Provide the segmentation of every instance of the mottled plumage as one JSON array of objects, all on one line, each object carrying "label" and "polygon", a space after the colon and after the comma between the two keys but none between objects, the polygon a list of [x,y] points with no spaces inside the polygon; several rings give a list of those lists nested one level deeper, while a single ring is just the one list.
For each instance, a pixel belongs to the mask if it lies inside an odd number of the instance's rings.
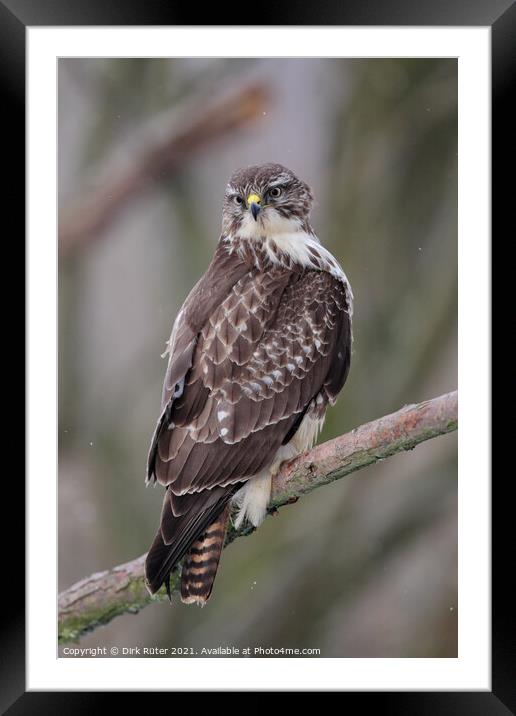
[{"label": "mottled plumage", "polygon": [[281,165],[266,165],[237,171],[230,180],[224,200],[223,231],[210,266],[186,300],[176,320],[167,346],[168,362],[163,391],[162,409],[149,451],[147,479],[166,486],[160,527],[146,561],[146,580],[151,593],[157,591],[183,556],[182,601],[204,603],[211,593],[231,509],[239,506],[237,524],[248,518],[255,526],[263,520],[270,494],[271,478],[281,462],[312,446],[329,404],[334,402],[346,379],[350,365],[352,296],[348,281],[335,259],[320,244],[308,222],[312,196],[308,186]]}]

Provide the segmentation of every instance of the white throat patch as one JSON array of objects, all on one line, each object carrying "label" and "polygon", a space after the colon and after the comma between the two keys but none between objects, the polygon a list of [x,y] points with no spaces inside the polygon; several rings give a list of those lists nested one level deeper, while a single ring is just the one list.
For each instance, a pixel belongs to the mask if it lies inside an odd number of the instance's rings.
[{"label": "white throat patch", "polygon": [[258,220],[254,219],[248,211],[243,218],[242,224],[238,232],[239,237],[247,239],[262,239],[265,237],[274,237],[287,234],[294,234],[302,231],[301,227],[301,223],[299,219],[289,219],[282,216],[274,209],[270,207],[264,207],[259,215]]}]

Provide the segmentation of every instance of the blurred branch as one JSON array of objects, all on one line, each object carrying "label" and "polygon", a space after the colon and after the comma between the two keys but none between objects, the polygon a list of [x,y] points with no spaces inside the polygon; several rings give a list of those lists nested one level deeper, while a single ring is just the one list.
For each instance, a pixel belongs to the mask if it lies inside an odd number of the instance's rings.
[{"label": "blurred branch", "polygon": [[[115,172],[89,194],[61,212],[59,219],[59,251],[63,255],[96,238],[115,218],[132,197],[145,191],[153,181],[176,172],[200,149],[261,116],[266,106],[267,96],[265,88],[259,84],[250,84],[233,93],[205,104],[198,102],[189,102],[187,107],[183,108],[179,116],[161,118],[161,122],[153,122],[153,127],[148,129],[148,138],[143,140],[144,146],[131,163]],[[153,136],[159,123],[159,137]]]},{"label": "blurred branch", "polygon": [[[296,501],[299,497],[362,468],[400,452],[412,449],[423,441],[456,430],[458,425],[458,397],[456,391],[418,404],[406,406],[397,412],[363,425],[346,434],[317,446],[284,465],[274,480],[270,511],[274,513],[279,507]],[[158,594],[151,597],[145,586],[143,572],[145,554],[133,561],[87,577],[63,592],[59,596],[59,642],[64,643],[77,640],[83,635],[127,612],[135,613],[152,602],[167,598],[164,589]],[[253,532],[249,526],[236,531],[232,526],[228,533],[226,545],[236,538]],[[179,585],[179,574],[177,569],[171,576],[171,590],[176,591]]]}]

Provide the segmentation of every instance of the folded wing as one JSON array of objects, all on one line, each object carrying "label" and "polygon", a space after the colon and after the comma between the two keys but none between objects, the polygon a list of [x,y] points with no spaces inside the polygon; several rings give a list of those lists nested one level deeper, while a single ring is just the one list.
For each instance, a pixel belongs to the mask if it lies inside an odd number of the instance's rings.
[{"label": "folded wing", "polygon": [[[167,486],[160,529],[156,541],[151,581],[158,589],[166,573],[185,554],[188,547],[223,509],[233,494],[247,479],[272,463],[278,449],[296,430],[302,416],[317,397],[333,402],[347,375],[350,359],[351,332],[345,284],[325,271],[275,267],[265,273],[250,268],[239,277],[235,270],[224,294],[213,301],[214,292],[201,288],[197,300],[210,300],[210,309],[203,323],[193,321],[187,305],[179,317],[169,344],[171,353],[165,384],[163,412],[158,423],[149,454],[148,477]],[[155,556],[163,551],[166,561]]]}]

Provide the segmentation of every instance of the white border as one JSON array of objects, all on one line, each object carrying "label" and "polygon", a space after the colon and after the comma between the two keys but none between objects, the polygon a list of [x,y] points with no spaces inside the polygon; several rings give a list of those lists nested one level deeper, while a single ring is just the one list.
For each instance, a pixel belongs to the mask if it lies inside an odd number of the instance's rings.
[{"label": "white border", "polygon": [[[490,690],[490,587],[489,370],[490,160],[490,28],[176,28],[88,28],[28,28],[28,405],[28,486],[27,690],[55,689],[78,690],[217,689]],[[460,403],[459,457],[459,655],[458,659],[232,659],[230,670],[226,659],[210,659],[193,665],[190,659],[174,659],[173,670],[168,659],[90,659],[56,658],[55,594],[57,521],[56,508],[56,299],[56,58],[62,56],[234,56],[459,57],[459,381]]]}]

